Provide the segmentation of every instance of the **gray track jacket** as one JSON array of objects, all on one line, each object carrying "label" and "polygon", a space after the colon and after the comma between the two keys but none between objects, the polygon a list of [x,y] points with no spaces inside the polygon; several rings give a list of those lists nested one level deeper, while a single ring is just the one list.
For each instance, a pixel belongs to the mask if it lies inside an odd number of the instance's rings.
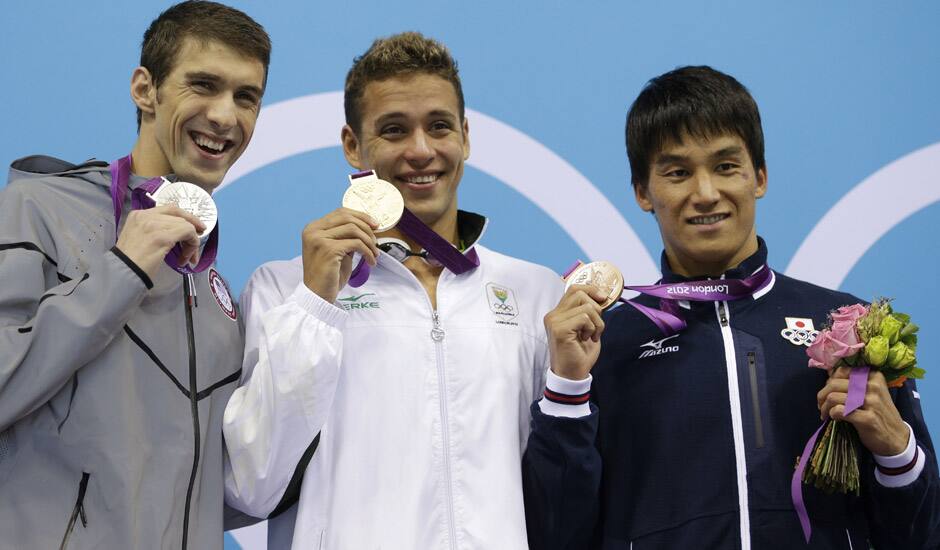
[{"label": "gray track jacket", "polygon": [[[94,161],[77,167],[49,157],[28,157],[13,163],[8,186],[0,192],[0,549],[220,549],[223,545],[222,413],[239,377],[244,332],[227,288],[213,268],[193,276],[197,303],[191,308],[184,297],[186,278],[165,266],[152,281],[116,249],[108,164]],[[131,178],[131,188],[144,179]]]}]

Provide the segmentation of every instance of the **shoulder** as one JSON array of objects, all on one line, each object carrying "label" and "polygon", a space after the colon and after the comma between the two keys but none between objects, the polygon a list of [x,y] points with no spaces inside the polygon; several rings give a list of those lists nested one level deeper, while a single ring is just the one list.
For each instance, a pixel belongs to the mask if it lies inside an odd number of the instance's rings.
[{"label": "shoulder", "polygon": [[259,298],[269,301],[283,302],[303,280],[303,270],[302,257],[298,256],[290,260],[277,260],[264,263],[252,273],[241,294],[241,302],[255,301]]},{"label": "shoulder", "polygon": [[528,296],[533,300],[540,303],[544,302],[548,309],[554,308],[564,291],[564,284],[560,276],[547,267],[517,258],[505,255],[478,245],[476,247],[487,282],[510,287]]},{"label": "shoulder", "polygon": [[549,287],[562,288],[563,284],[560,276],[545,266],[496,252],[485,247],[477,245],[476,250],[487,273],[498,274],[531,284],[536,284]]},{"label": "shoulder", "polygon": [[824,308],[828,311],[842,306],[868,302],[848,293],[831,289],[787,276],[775,271],[775,280],[773,292],[777,299],[781,299],[794,304],[813,304]]}]

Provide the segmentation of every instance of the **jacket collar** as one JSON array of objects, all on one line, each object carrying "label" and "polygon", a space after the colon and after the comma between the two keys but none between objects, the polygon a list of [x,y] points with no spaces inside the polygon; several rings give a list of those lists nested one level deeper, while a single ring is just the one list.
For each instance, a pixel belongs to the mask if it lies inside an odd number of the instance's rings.
[{"label": "jacket collar", "polygon": [[[724,272],[722,278],[733,279],[743,279],[751,275],[767,262],[768,253],[766,244],[762,237],[758,236],[758,250],[735,267]],[[669,283],[681,282],[686,281],[719,278],[712,276],[699,276],[685,277],[672,271],[664,250],[661,255],[661,271],[663,275],[662,281]]]}]

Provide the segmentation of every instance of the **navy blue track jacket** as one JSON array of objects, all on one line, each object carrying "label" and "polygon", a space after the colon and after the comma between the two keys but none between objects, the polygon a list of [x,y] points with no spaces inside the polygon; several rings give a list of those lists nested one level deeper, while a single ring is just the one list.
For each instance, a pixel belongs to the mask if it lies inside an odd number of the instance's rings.
[{"label": "navy blue track jacket", "polygon": [[[682,312],[689,327],[669,340],[634,307],[622,306],[606,313],[601,355],[593,370],[590,415],[578,418],[548,416],[534,403],[532,429],[523,463],[527,528],[531,548],[629,550],[666,549],[869,549],[940,549],[940,482],[934,453],[913,381],[891,392],[901,416],[911,427],[926,461],[919,478],[900,489],[884,487],[876,480],[874,458],[863,448],[860,454],[861,496],[827,495],[804,484],[804,493],[813,527],[812,541],[807,546],[791,502],[790,483],[796,460],[807,440],[821,424],[815,396],[828,378],[824,371],[807,367],[806,345],[795,344],[782,335],[788,319],[810,319],[817,330],[823,326],[830,310],[862,300],[775,273],[774,283],[764,292],[730,302],[693,302]],[[767,250],[761,239],[759,251],[724,276],[728,278],[745,278],[766,262]],[[664,282],[685,280],[671,272],[663,255]],[[657,300],[640,296],[637,301],[657,308]]]}]

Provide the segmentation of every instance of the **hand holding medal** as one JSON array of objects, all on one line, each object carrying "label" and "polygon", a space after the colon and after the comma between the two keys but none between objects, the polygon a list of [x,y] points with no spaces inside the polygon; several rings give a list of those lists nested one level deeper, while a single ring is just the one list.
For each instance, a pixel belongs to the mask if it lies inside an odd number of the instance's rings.
[{"label": "hand holding medal", "polygon": [[604,329],[601,313],[619,299],[623,289],[623,278],[616,266],[608,262],[594,262],[585,264],[579,263],[565,274],[566,292],[556,307],[544,317],[544,323],[549,342],[552,370],[556,375],[572,380],[583,380],[587,377],[600,352],[600,337]]},{"label": "hand holding medal", "polygon": [[218,232],[216,207],[210,195],[200,187],[187,182],[170,182],[164,178],[153,178],[137,186],[131,193],[131,210],[122,228],[120,224],[131,171],[131,157],[127,156],[112,163],[110,167],[111,179],[110,190],[114,212],[116,231],[120,231],[116,244],[117,248],[146,273],[150,278],[155,275],[162,260],[176,271],[186,274],[203,271],[213,263],[216,257]]}]

